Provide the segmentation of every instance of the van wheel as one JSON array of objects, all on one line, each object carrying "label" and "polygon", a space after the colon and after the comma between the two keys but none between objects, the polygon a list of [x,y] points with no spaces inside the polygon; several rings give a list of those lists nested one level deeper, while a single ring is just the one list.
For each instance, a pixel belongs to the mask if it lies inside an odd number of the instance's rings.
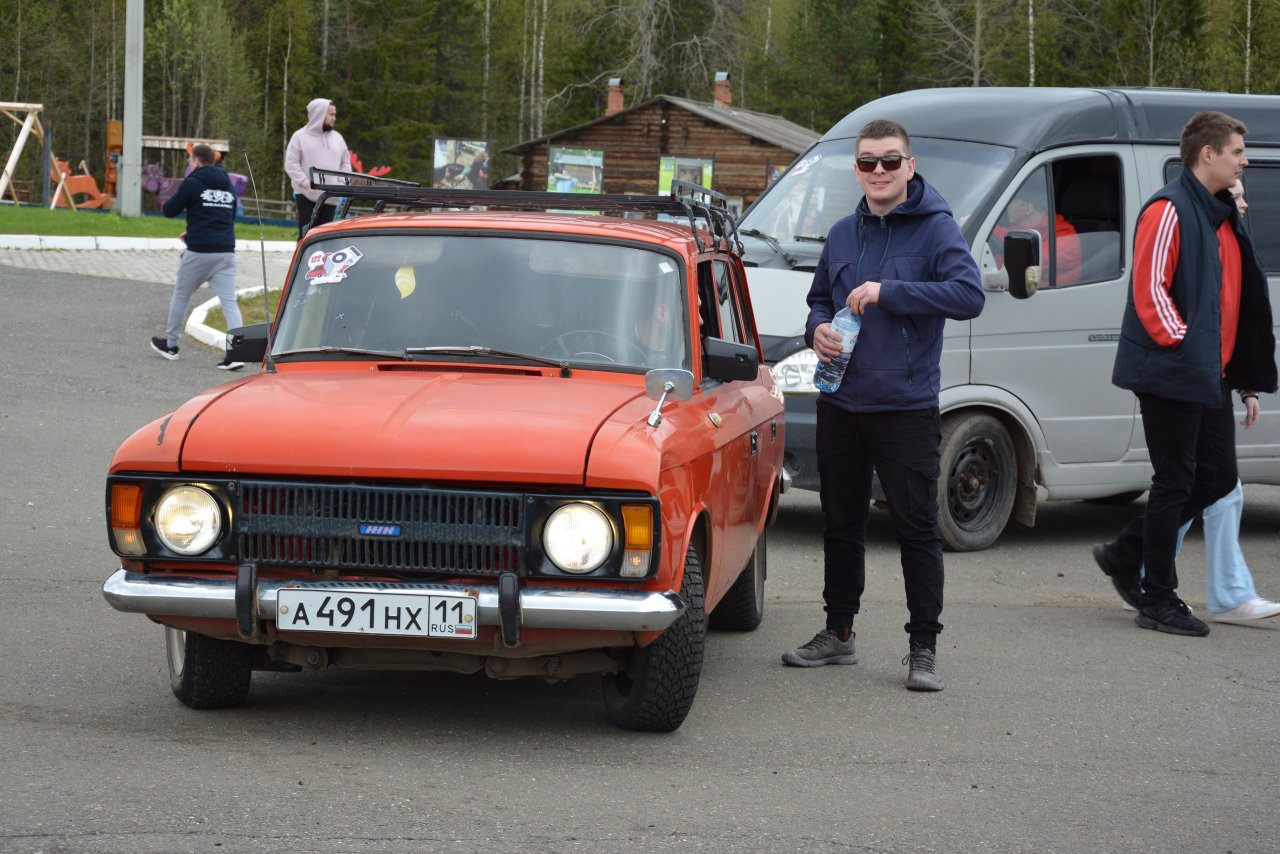
[{"label": "van wheel", "polygon": [[165,627],[165,642],[171,686],[176,697],[186,706],[196,709],[226,708],[243,704],[249,692],[252,673],[252,647],[248,644],[211,638],[199,634]]},{"label": "van wheel", "polygon": [[995,417],[982,414],[966,414],[944,419],[941,431],[941,453],[938,491],[940,508],[939,523],[944,547],[953,551],[972,551],[984,549],[993,544],[1003,530],[1009,518],[1015,497],[1016,465],[1013,444],[1006,429]]},{"label": "van wheel", "polygon": [[762,623],[764,608],[764,589],[767,570],[767,533],[762,530],[758,538],[756,547],[746,565],[733,585],[709,615],[709,627],[716,630],[749,631],[755,630]]},{"label": "van wheel", "polygon": [[701,569],[697,553],[691,545],[687,553],[680,593],[686,611],[649,646],[633,648],[629,653],[625,670],[615,674],[606,674],[602,681],[604,700],[609,720],[624,729],[670,733],[679,727],[691,709],[698,685],[703,659],[706,625]]}]

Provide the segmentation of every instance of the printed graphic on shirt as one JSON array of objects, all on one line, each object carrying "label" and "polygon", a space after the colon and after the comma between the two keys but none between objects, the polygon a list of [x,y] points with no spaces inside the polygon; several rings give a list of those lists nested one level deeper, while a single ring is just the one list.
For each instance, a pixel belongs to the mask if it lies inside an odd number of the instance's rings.
[{"label": "printed graphic on shirt", "polygon": [[226,208],[229,209],[234,207],[235,199],[234,194],[229,191],[217,189],[205,189],[200,196],[206,207]]},{"label": "printed graphic on shirt", "polygon": [[318,250],[308,257],[308,271],[304,277],[311,284],[337,283],[346,278],[346,271],[363,257],[363,253],[354,246],[349,246],[331,253]]}]

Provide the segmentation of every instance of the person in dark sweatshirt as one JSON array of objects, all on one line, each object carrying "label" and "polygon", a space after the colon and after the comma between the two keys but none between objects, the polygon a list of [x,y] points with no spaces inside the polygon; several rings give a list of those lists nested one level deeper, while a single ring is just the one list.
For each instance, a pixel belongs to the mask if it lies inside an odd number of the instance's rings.
[{"label": "person in dark sweatshirt", "polygon": [[[229,175],[215,164],[216,155],[209,145],[201,143],[193,146],[188,162],[190,171],[175,193],[163,206],[164,216],[172,218],[186,212],[187,228],[182,237],[186,244],[179,266],[176,284],[171,298],[164,337],[151,337],[151,349],[166,359],[175,360],[179,357],[179,342],[183,321],[192,298],[200,286],[207,282],[220,301],[228,330],[244,324],[237,302],[235,285],[237,266],[235,251],[234,216],[236,202]],[[236,370],[244,366],[225,357],[216,366],[223,370]]]},{"label": "person in dark sweatshirt", "polygon": [[908,610],[908,690],[939,691],[944,687],[937,670],[936,647],[943,601],[943,550],[938,524],[937,480],[940,461],[940,365],[945,319],[970,319],[980,314],[985,298],[977,266],[945,199],[916,172],[907,131],[897,122],[876,119],[862,128],[856,142],[856,178],[865,195],[853,213],[834,224],[824,246],[808,296],[807,340],[824,363],[840,353],[840,335],[832,329],[831,320],[844,305],[861,317],[861,331],[843,379],[836,391],[822,393],[817,404],[816,446],[824,521],[824,592],[826,627],[807,643],[782,655],[785,664],[804,667],[857,663],[852,626],[865,585],[865,547],[874,471],[879,476],[900,547]]}]

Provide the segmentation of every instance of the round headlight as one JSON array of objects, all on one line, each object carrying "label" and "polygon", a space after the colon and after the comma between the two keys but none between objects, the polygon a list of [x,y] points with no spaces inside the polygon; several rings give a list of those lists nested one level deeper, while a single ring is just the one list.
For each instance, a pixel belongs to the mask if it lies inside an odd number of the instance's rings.
[{"label": "round headlight", "polygon": [[814,373],[819,361],[816,353],[810,348],[793,353],[776,364],[773,368],[773,373],[783,394],[818,394],[817,390],[813,383]]},{"label": "round headlight", "polygon": [[197,555],[206,551],[218,540],[222,525],[222,514],[218,501],[205,490],[192,486],[180,486],[169,490],[158,503],[155,514],[156,533],[163,544],[173,552],[184,555]]},{"label": "round headlight", "polygon": [[557,509],[550,515],[544,528],[543,543],[546,554],[554,564],[564,571],[572,573],[588,573],[598,568],[606,559],[612,550],[613,540],[613,528],[607,516],[594,506],[583,504],[568,504]]}]

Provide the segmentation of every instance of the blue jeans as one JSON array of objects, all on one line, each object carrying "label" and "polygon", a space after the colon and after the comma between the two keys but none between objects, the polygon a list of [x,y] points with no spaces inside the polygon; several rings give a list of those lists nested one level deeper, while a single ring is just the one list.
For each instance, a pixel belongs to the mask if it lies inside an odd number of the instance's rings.
[{"label": "blue jeans", "polygon": [[[1239,545],[1239,532],[1244,500],[1242,485],[1237,481],[1234,489],[1220,500],[1203,510],[1207,578],[1206,591],[1208,609],[1214,613],[1222,613],[1258,597],[1252,576]],[[1180,553],[1184,537],[1193,522],[1189,521],[1179,530],[1176,550]]]},{"label": "blue jeans", "polygon": [[824,598],[828,629],[851,627],[865,586],[866,531],[870,510],[873,471],[878,475],[900,547],[901,563],[910,621],[903,626],[913,641],[933,648],[942,625],[939,621],[943,603],[943,550],[938,524],[937,477],[939,472],[940,426],[938,409],[856,414],[820,400],[817,406],[816,450],[821,481],[821,501],[824,517]]}]

